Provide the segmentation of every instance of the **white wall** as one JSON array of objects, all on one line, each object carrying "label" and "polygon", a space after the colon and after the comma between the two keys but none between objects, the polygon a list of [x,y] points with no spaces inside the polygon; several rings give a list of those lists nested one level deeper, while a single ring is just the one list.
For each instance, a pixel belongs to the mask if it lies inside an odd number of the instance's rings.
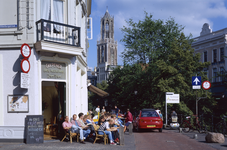
[{"label": "white wall", "polygon": [[3,116],[4,112],[5,108],[4,110],[4,105],[3,100],[4,102],[3,95],[3,58],[1,53],[0,56],[0,126],[4,125],[4,114]]}]

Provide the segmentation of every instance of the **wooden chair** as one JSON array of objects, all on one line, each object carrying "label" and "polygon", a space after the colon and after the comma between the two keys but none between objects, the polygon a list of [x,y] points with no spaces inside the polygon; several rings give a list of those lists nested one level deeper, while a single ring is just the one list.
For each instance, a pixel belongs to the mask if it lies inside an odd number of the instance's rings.
[{"label": "wooden chair", "polygon": [[[93,144],[95,144],[96,140],[103,138],[104,142],[104,145],[108,144],[108,138],[104,131],[100,130],[98,130],[99,128],[99,127],[97,124],[95,128],[94,126],[95,130],[95,139]],[[104,132],[103,133],[103,135],[98,134],[98,131]]]},{"label": "wooden chair", "polygon": [[69,136],[70,142],[71,143],[72,143],[72,139],[73,137],[77,137],[77,142],[79,142],[79,133],[72,133],[70,130],[70,133],[66,131],[65,130],[65,135],[61,141],[61,142],[65,140],[64,139],[68,136]]}]

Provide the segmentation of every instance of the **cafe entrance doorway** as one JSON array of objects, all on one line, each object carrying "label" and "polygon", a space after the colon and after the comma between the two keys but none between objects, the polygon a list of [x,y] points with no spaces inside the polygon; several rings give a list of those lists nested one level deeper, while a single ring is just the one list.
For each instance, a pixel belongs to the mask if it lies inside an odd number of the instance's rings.
[{"label": "cafe entrance doorway", "polygon": [[62,127],[61,125],[64,120],[63,116],[64,117],[66,113],[66,83],[64,82],[43,81],[42,82],[42,114],[44,117],[44,140],[49,140],[53,139],[58,138],[59,135],[62,129]]}]

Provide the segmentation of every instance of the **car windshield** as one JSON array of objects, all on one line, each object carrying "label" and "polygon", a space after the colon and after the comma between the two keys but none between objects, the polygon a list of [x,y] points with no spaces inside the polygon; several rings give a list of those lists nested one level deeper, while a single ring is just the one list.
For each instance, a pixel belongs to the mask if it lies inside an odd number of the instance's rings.
[{"label": "car windshield", "polygon": [[157,111],[142,111],[141,116],[142,117],[159,117],[159,115],[155,112]]}]

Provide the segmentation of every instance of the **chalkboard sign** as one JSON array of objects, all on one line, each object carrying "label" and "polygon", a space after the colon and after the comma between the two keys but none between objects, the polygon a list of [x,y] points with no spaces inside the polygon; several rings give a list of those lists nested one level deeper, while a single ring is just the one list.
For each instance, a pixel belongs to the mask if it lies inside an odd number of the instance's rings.
[{"label": "chalkboard sign", "polygon": [[25,132],[26,140],[26,144],[41,143],[43,143],[44,132],[43,129],[44,122],[43,121],[43,116],[41,115],[27,115],[25,121],[25,127],[26,131]]}]

